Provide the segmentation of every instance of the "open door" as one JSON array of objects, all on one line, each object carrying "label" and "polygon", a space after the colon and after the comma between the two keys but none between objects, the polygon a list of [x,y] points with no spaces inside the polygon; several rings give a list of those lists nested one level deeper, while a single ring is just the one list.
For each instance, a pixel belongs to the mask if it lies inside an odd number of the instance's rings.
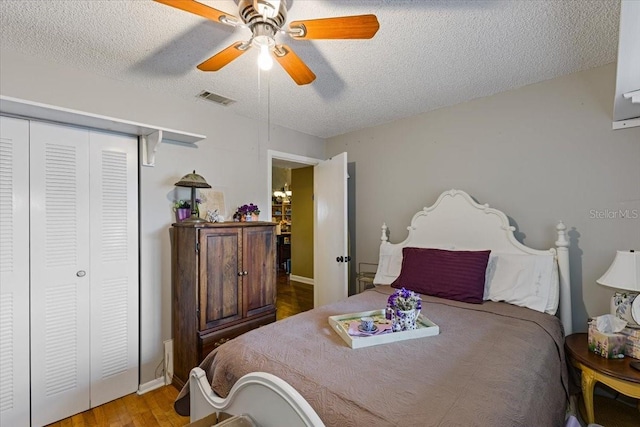
[{"label": "open door", "polygon": [[314,170],[314,193],[316,217],[314,227],[314,252],[315,256],[314,267],[314,307],[320,306],[346,298],[348,294],[348,263],[350,259],[348,252],[347,203],[347,153],[342,153],[328,160],[319,163]]}]

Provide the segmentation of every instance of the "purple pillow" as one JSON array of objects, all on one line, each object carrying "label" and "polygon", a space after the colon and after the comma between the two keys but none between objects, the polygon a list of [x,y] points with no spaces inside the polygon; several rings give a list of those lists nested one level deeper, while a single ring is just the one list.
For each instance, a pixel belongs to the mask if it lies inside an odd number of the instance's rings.
[{"label": "purple pillow", "polygon": [[390,285],[395,288],[405,288],[422,294],[471,303],[483,303],[485,276],[490,250],[476,251],[453,251],[437,249],[409,247],[404,247],[401,272],[399,277]]}]

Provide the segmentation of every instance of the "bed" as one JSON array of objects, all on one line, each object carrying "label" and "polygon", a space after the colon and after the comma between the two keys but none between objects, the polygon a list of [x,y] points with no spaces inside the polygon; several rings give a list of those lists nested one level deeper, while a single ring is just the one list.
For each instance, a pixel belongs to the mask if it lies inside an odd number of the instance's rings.
[{"label": "bed", "polygon": [[[406,240],[395,244],[388,241],[386,226],[382,227],[379,261],[373,288],[343,300],[308,311],[249,332],[217,348],[191,374],[189,384],[182,389],[174,405],[176,411],[197,420],[213,412],[248,413],[261,425],[339,426],[386,425],[455,426],[558,426],[564,424],[569,397],[567,368],[563,347],[564,335],[571,333],[568,246],[565,225],[557,223],[555,247],[545,250],[532,249],[517,241],[507,216],[500,211],[478,203],[462,190],[451,190],[442,193],[435,203],[413,215]],[[389,295],[399,287],[424,277],[421,267],[435,259],[439,267],[443,255],[453,263],[440,272],[448,281],[446,286],[422,294],[422,313],[439,326],[440,333],[434,336],[354,349],[350,348],[328,323],[329,316],[384,308]],[[472,299],[467,294],[467,283],[460,283],[459,272],[464,271],[463,278],[471,277],[462,255],[475,258],[487,251],[481,287],[474,285]]]}]

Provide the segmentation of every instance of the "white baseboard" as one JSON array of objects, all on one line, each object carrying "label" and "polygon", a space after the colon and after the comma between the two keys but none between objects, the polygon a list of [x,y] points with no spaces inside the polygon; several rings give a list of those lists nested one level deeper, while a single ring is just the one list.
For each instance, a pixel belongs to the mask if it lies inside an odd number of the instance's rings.
[{"label": "white baseboard", "polygon": [[144,384],[140,384],[137,393],[139,395],[146,393],[159,388],[165,386],[165,380],[164,375],[163,377],[157,378],[156,379],[151,381]]},{"label": "white baseboard", "polygon": [[313,286],[314,284],[314,279],[301,276],[299,276],[291,274],[290,277],[290,281],[294,281],[311,285]]}]

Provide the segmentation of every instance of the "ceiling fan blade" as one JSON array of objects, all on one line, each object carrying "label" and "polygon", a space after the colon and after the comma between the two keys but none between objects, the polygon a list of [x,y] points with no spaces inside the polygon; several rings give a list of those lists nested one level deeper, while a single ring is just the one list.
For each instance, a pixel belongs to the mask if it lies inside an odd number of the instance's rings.
[{"label": "ceiling fan blade", "polygon": [[316,77],[309,67],[286,45],[276,45],[273,51],[273,55],[278,62],[298,85],[305,85],[314,81]]},{"label": "ceiling fan blade", "polygon": [[[153,0],[155,1],[181,10],[189,12],[214,21],[226,24],[230,24],[230,21],[234,22],[238,20],[234,16],[208,6],[193,0]],[[227,22],[224,22],[226,18]]]},{"label": "ceiling fan blade", "polygon": [[[290,35],[297,39],[370,39],[375,35],[379,28],[379,23],[375,15],[374,14],[363,15],[318,19],[310,20],[294,21],[290,23],[290,29],[294,32]],[[298,35],[296,31],[302,31]]]},{"label": "ceiling fan blade", "polygon": [[248,50],[251,46],[244,42],[236,42],[226,48],[197,66],[201,71],[217,71],[234,60]]}]

